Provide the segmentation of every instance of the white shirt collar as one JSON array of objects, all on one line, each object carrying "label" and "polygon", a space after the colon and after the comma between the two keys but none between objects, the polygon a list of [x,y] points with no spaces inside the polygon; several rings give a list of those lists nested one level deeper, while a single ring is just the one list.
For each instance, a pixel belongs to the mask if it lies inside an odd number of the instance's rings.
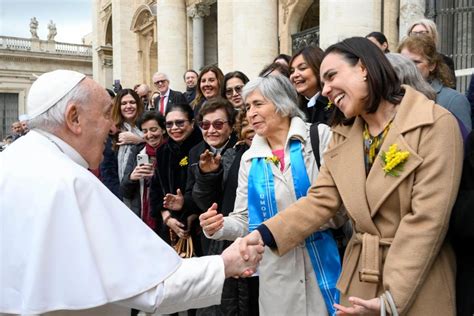
[{"label": "white shirt collar", "polygon": [[311,98],[310,98],[307,104],[307,106],[308,108],[313,107],[316,103],[316,101],[320,94],[320,92],[318,92]]},{"label": "white shirt collar", "polygon": [[63,140],[55,135],[45,131],[44,130],[34,129],[34,131],[35,131],[47,138],[52,142],[67,156],[76,163],[85,168],[89,168],[89,166],[85,159],[71,146]]}]

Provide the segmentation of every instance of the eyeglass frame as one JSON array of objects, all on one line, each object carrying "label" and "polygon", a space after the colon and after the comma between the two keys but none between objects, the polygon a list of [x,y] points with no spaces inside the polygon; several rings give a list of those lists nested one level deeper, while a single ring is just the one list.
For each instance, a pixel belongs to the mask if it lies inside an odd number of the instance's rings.
[{"label": "eyeglass frame", "polygon": [[429,31],[425,30],[427,31],[410,31],[410,36],[415,36],[428,35],[430,34]]},{"label": "eyeglass frame", "polygon": [[227,97],[231,97],[233,95],[234,91],[239,95],[241,95],[242,91],[244,87],[244,85],[237,85],[237,86],[230,88],[226,88],[224,92]]},{"label": "eyeglass frame", "polygon": [[[212,126],[216,130],[222,130],[225,124],[229,122],[230,121],[223,121],[219,119],[212,121],[205,120],[198,122],[198,126],[203,130],[210,130],[208,129]],[[218,124],[217,126],[214,124]],[[221,124],[223,125],[220,125]]]},{"label": "eyeglass frame", "polygon": [[191,121],[188,119],[184,119],[182,120],[166,121],[165,123],[165,127],[166,129],[170,129],[174,127],[172,126],[176,126],[178,128],[183,128],[185,125],[185,123]]}]

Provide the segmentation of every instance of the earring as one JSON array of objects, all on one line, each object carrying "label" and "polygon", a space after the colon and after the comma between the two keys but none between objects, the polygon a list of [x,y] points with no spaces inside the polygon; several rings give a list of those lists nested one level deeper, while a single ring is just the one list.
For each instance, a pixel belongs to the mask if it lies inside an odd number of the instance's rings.
[{"label": "earring", "polygon": [[367,81],[367,77],[365,75],[363,78],[363,81]]}]

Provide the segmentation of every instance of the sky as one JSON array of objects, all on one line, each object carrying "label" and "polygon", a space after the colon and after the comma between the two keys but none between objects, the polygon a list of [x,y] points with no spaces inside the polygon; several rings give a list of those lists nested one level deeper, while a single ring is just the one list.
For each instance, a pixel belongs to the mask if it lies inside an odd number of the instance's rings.
[{"label": "sky", "polygon": [[56,24],[57,32],[55,39],[57,42],[61,42],[82,44],[82,37],[92,32],[92,24],[91,20],[92,12],[92,0],[0,0],[0,35],[18,37],[31,38],[29,23],[32,17],[36,17],[39,23],[37,32],[40,39],[47,40],[48,29],[47,27],[51,19]]}]

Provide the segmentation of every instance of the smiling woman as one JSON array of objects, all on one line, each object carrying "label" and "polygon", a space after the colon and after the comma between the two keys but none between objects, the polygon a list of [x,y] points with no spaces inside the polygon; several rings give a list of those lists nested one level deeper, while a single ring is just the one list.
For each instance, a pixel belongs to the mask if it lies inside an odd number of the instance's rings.
[{"label": "smiling woman", "polygon": [[[318,125],[319,148],[313,150],[309,134],[309,125],[304,122],[305,114],[297,107],[297,94],[288,78],[281,75],[272,75],[265,77],[259,77],[248,82],[242,93],[249,121],[256,133],[250,148],[242,155],[238,177],[238,186],[234,205],[224,209],[214,204],[200,216],[200,223],[207,237],[217,240],[232,240],[245,235],[264,220],[274,216],[290,204],[305,195],[310,184],[318,176],[318,168],[313,151],[321,153],[325,150],[330,138],[329,126],[322,124]],[[335,286],[340,266],[338,250],[331,233],[324,230],[328,227],[323,227],[315,235],[309,238],[304,246],[297,247],[284,257],[279,257],[270,251],[266,251],[259,269],[259,311],[261,315],[332,315],[334,302],[338,302],[338,295]],[[324,245],[326,252],[321,252],[321,248],[317,249],[315,239],[319,245]],[[283,287],[286,294],[281,296]],[[321,257],[325,258],[324,262],[319,261]]]},{"label": "smiling woman", "polygon": [[310,123],[319,122],[327,123],[333,110],[328,107],[328,100],[320,94],[321,88],[321,84],[319,79],[320,75],[320,66],[323,56],[323,51],[318,47],[309,46],[304,48],[303,48],[294,55],[293,56],[290,62],[290,80],[297,91],[299,95],[299,107],[306,115]]},{"label": "smiling woman", "polygon": [[114,100],[112,111],[112,117],[119,132],[114,139],[114,147],[117,151],[119,181],[122,181],[124,174],[126,161],[127,161],[133,145],[144,142],[143,135],[136,125],[136,122],[143,112],[143,104],[140,98],[133,89],[124,89],[119,91]]},{"label": "smiling woman", "polygon": [[173,247],[179,239],[191,237],[194,245],[195,255],[201,256],[201,243],[197,234],[199,228],[196,221],[197,206],[190,196],[185,194],[188,173],[190,149],[203,139],[200,130],[195,127],[193,111],[189,105],[172,104],[167,110],[165,121],[166,132],[169,136],[168,142],[159,148],[156,153],[156,164],[150,186],[150,204],[151,214],[157,221],[156,232]]},{"label": "smiling woman", "polygon": [[191,105],[194,110],[194,115],[197,116],[202,105],[208,100],[212,98],[216,97],[220,95],[224,80],[224,76],[220,68],[216,66],[211,65],[203,68],[200,73],[197,80],[196,93],[196,97]]},{"label": "smiling woman", "polygon": [[455,315],[454,270],[455,262],[450,245],[445,239],[450,214],[459,186],[463,153],[463,145],[457,121],[450,113],[409,86],[401,86],[396,74],[382,51],[365,38],[354,37],[333,45],[326,50],[321,66],[323,92],[336,106],[338,123],[332,126],[333,137],[325,155],[320,174],[306,196],[262,224],[245,239],[262,240],[283,258],[299,247],[306,238],[324,224],[344,205],[353,223],[353,234],[346,249],[342,272],[337,285],[341,295],[341,304],[334,304],[339,313],[345,315],[384,314],[397,315]]}]

